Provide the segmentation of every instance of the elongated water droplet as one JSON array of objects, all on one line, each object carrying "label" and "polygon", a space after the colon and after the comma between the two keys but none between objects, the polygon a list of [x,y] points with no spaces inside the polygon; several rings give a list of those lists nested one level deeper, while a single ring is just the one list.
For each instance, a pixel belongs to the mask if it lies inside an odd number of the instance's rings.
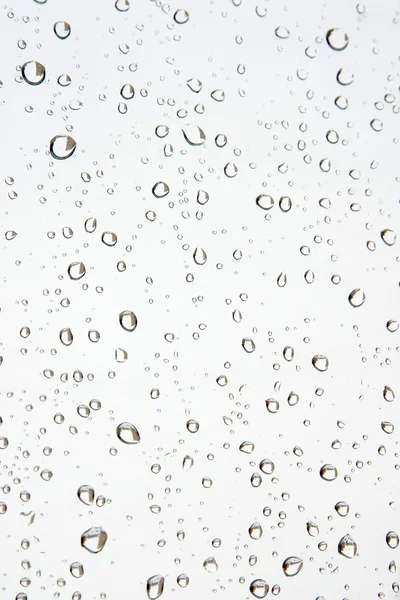
[{"label": "elongated water droplet", "polygon": [[126,100],[130,100],[134,97],[135,93],[134,87],[130,84],[126,84],[121,88],[120,93],[120,95]]},{"label": "elongated water droplet", "polygon": [[286,361],[290,362],[293,360],[294,356],[294,351],[293,347],[289,346],[286,346],[283,351],[283,356]]},{"label": "elongated water droplet", "polygon": [[247,454],[251,454],[254,450],[255,447],[253,443],[248,441],[244,441],[246,442],[242,442],[239,447],[239,450]]},{"label": "elongated water droplet", "polygon": [[194,463],[194,462],[193,458],[187,455],[186,455],[183,460],[182,466],[183,470],[187,471],[191,469]]},{"label": "elongated water droplet", "polygon": [[147,580],[146,588],[148,597],[151,600],[155,600],[161,596],[163,592],[164,588],[165,578],[161,575],[154,575]]},{"label": "elongated water droplet", "polygon": [[249,528],[249,535],[252,539],[257,540],[261,538],[263,534],[263,530],[261,525],[257,522],[254,522]]},{"label": "elongated water droplet", "polygon": [[242,318],[242,316],[241,312],[237,309],[236,308],[234,312],[233,310],[232,316],[233,320],[237,323],[241,322]]},{"label": "elongated water droplet", "polygon": [[135,444],[139,443],[141,439],[138,431],[135,426],[128,422],[123,422],[118,426],[116,430],[117,436],[123,443],[128,444]]},{"label": "elongated water droplet", "polygon": [[198,126],[194,124],[188,124],[182,127],[182,132],[185,139],[189,145],[194,146],[198,146],[203,145],[206,140],[205,132]]},{"label": "elongated water droplet", "polygon": [[281,210],[281,211],[285,213],[290,211],[292,207],[292,201],[290,197],[286,196],[282,196],[279,201],[279,207]]},{"label": "elongated water droplet", "polygon": [[81,545],[88,551],[93,554],[96,554],[101,551],[104,547],[106,543],[108,536],[105,530],[100,527],[93,526],[81,535]]},{"label": "elongated water droplet", "polygon": [[303,560],[298,557],[293,556],[286,558],[282,565],[283,570],[285,575],[289,577],[292,577],[298,574],[301,570],[303,566]]},{"label": "elongated water droplet", "polygon": [[315,537],[319,535],[319,528],[317,524],[311,521],[308,521],[306,525],[308,534],[312,537]]},{"label": "elongated water droplet", "polygon": [[70,329],[71,328],[65,328],[60,331],[59,336],[61,343],[66,346],[70,346],[73,342],[73,335]]},{"label": "elongated water droplet", "polygon": [[348,534],[347,534],[340,539],[338,546],[338,551],[341,555],[346,557],[350,559],[354,558],[357,553],[357,546],[355,542],[352,537]]},{"label": "elongated water droplet", "polygon": [[194,252],[193,255],[194,262],[198,265],[204,265],[207,261],[207,255],[204,249],[197,247]]},{"label": "elongated water droplet", "polygon": [[59,160],[65,160],[71,157],[74,153],[76,149],[76,143],[74,139],[70,136],[66,135],[57,135],[51,139],[50,144],[50,152],[53,158]]},{"label": "elongated water droplet", "polygon": [[386,536],[386,542],[388,546],[392,549],[396,549],[399,545],[399,538],[398,534],[394,531],[389,531]]}]

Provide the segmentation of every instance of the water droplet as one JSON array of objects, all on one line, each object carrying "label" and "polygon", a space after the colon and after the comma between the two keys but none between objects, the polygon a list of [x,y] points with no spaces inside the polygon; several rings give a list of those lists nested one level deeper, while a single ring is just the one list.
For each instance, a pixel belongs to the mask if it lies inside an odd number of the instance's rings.
[{"label": "water droplet", "polygon": [[218,565],[214,557],[208,557],[208,558],[204,560],[203,565],[204,568],[207,572],[212,573],[217,571],[218,569]]},{"label": "water droplet", "polygon": [[186,425],[187,429],[190,433],[197,433],[199,430],[199,423],[195,420],[192,419],[188,421]]},{"label": "water droplet", "polygon": [[116,432],[117,436],[123,443],[128,444],[135,444],[139,443],[141,439],[138,431],[135,426],[128,422],[123,422],[116,428]]},{"label": "water droplet", "polygon": [[374,118],[376,119],[372,119],[370,123],[371,128],[376,132],[381,132],[383,128],[383,122],[379,119],[378,119]]},{"label": "water droplet", "polygon": [[359,307],[363,305],[366,299],[365,293],[359,288],[355,288],[349,295],[348,300],[351,306],[355,308]]},{"label": "water droplet", "polygon": [[386,542],[388,546],[392,549],[396,549],[399,545],[399,538],[398,534],[394,531],[389,531],[386,536]]},{"label": "water droplet", "polygon": [[60,331],[59,336],[61,343],[66,346],[70,346],[73,342],[73,335],[70,329],[71,328],[65,328]]},{"label": "water droplet", "polygon": [[357,546],[355,542],[349,534],[347,534],[340,539],[338,546],[338,551],[341,555],[346,557],[350,559],[354,558],[357,553]]},{"label": "water droplet", "polygon": [[338,72],[336,78],[338,83],[344,86],[348,86],[354,82],[354,74],[349,70],[345,68],[341,68]]},{"label": "water droplet", "polygon": [[192,146],[198,146],[203,145],[206,140],[205,132],[198,126],[194,124],[188,124],[181,128],[184,137],[188,144]]},{"label": "water droplet", "polygon": [[213,99],[218,102],[220,102],[224,101],[225,97],[225,92],[221,89],[216,89],[210,94]]},{"label": "water droplet", "polygon": [[126,100],[129,100],[133,98],[135,94],[135,92],[134,87],[130,84],[124,84],[120,91],[120,95]]},{"label": "water droplet", "polygon": [[195,93],[199,93],[202,89],[202,82],[198,79],[194,78],[190,78],[186,83],[190,90],[194,92]]},{"label": "water droplet", "polygon": [[207,261],[207,255],[204,249],[197,247],[194,252],[193,255],[194,262],[198,265],[204,265]]},{"label": "water droplet", "polygon": [[277,280],[277,285],[282,288],[286,286],[287,282],[287,278],[286,274],[282,272],[278,277]]},{"label": "water droplet", "polygon": [[286,196],[282,196],[279,201],[279,207],[283,213],[284,211],[285,213],[290,211],[292,207],[292,201],[290,197]]},{"label": "water droplet", "polygon": [[261,525],[257,522],[254,522],[249,528],[249,535],[252,539],[257,540],[261,538],[263,534],[263,530]]},{"label": "water droplet", "polygon": [[147,580],[146,588],[148,597],[151,600],[155,600],[161,596],[164,590],[164,586],[165,580],[163,576],[159,575],[154,575]]},{"label": "water droplet", "polygon": [[54,32],[59,39],[64,40],[68,38],[71,33],[71,28],[69,24],[67,22],[63,21],[59,21],[54,24],[53,28]]},{"label": "water droplet", "polygon": [[392,333],[396,332],[399,328],[399,322],[395,320],[389,320],[386,325],[387,330]]},{"label": "water droplet", "polygon": [[315,355],[312,359],[312,363],[315,369],[321,372],[325,372],[328,368],[329,366],[329,361],[327,357],[323,355]]},{"label": "water droplet", "polygon": [[119,315],[119,322],[121,326],[124,330],[128,332],[134,332],[137,326],[137,318],[134,312],[133,311],[125,310],[126,311],[122,311]]},{"label": "water droplet", "polygon": [[225,175],[229,178],[233,178],[237,176],[238,170],[237,166],[233,162],[229,162],[225,165],[224,170]]},{"label": "water droplet", "polygon": [[81,262],[74,262],[69,265],[68,270],[68,274],[71,280],[78,280],[82,278],[86,273],[86,269],[84,264]]},{"label": "water droplet", "polygon": [[21,70],[22,76],[25,82],[33,86],[39,85],[45,80],[46,74],[45,67],[40,63],[36,61],[29,61],[23,65]]},{"label": "water droplet", "polygon": [[260,487],[262,483],[262,478],[260,474],[258,473],[253,473],[250,480],[251,485],[256,488]]},{"label": "water droplet", "polygon": [[321,467],[320,472],[320,476],[323,480],[328,481],[330,482],[335,480],[338,476],[338,472],[335,466],[331,464],[326,464]]},{"label": "water droplet", "polygon": [[116,0],[115,4],[115,8],[120,12],[124,12],[128,11],[130,7],[130,3],[129,0]]},{"label": "water droplet", "polygon": [[178,574],[177,581],[178,585],[182,588],[186,588],[188,586],[189,582],[190,581],[188,576],[185,574],[180,574],[179,576]]},{"label": "water droplet", "polygon": [[385,433],[389,435],[393,433],[394,431],[394,424],[388,421],[384,421],[382,422],[381,423],[381,428]]},{"label": "water droplet", "polygon": [[393,402],[395,399],[395,395],[393,391],[389,386],[385,386],[383,391],[383,395],[384,399],[388,402]]},{"label": "water droplet", "polygon": [[349,40],[348,36],[343,30],[336,28],[328,30],[326,36],[326,40],[328,44],[333,50],[340,51],[344,50],[348,46]]},{"label": "water droplet", "polygon": [[97,527],[93,526],[81,535],[81,546],[91,553],[96,554],[101,551],[104,547],[106,543],[108,536],[106,532],[101,527]]},{"label": "water droplet", "polygon": [[183,470],[187,471],[191,469],[194,463],[194,462],[193,458],[187,455],[186,455],[183,460],[182,466]]},{"label": "water droplet", "polygon": [[291,577],[296,576],[301,570],[303,566],[303,561],[301,558],[292,556],[287,558],[283,563],[282,566],[285,576]]},{"label": "water droplet", "polygon": [[288,39],[290,35],[290,33],[288,29],[284,27],[280,26],[279,27],[275,29],[275,35],[280,39]]},{"label": "water droplet", "polygon": [[286,361],[290,362],[293,360],[294,356],[294,351],[293,347],[289,346],[286,346],[283,351],[283,356]]},{"label": "water droplet", "polygon": [[257,579],[252,582],[251,583],[249,588],[252,595],[257,598],[264,598],[268,595],[269,588],[268,584],[262,579]]},{"label": "water droplet", "polygon": [[168,195],[169,191],[170,191],[169,186],[164,182],[160,181],[153,185],[152,191],[153,195],[157,198],[163,198]]},{"label": "water droplet", "polygon": [[270,210],[274,205],[274,201],[272,197],[270,195],[260,194],[256,199],[256,203],[261,209],[266,210]]},{"label": "water droplet", "polygon": [[396,242],[397,237],[395,232],[389,229],[384,229],[381,233],[381,238],[386,245],[391,246],[395,244]]},{"label": "water droplet", "polygon": [[255,447],[253,443],[248,441],[244,441],[246,442],[242,442],[239,447],[239,450],[247,454],[251,454],[254,451]]},{"label": "water droplet", "polygon": [[50,152],[53,158],[59,160],[63,160],[67,159],[73,155],[76,149],[76,144],[75,140],[71,137],[66,135],[56,135],[50,142]]},{"label": "water droplet", "polygon": [[244,350],[248,353],[250,353],[254,352],[256,347],[254,341],[250,338],[243,338],[242,341],[242,346]]},{"label": "water droplet", "polygon": [[339,516],[344,517],[346,517],[349,513],[350,509],[349,505],[345,502],[344,501],[340,501],[335,505],[335,509]]},{"label": "water droplet", "polygon": [[275,466],[272,460],[268,459],[264,459],[260,462],[259,466],[260,470],[264,473],[271,476],[275,469]]},{"label": "water droplet", "polygon": [[84,568],[82,564],[78,562],[73,562],[70,566],[70,571],[71,575],[75,578],[81,578],[84,574]]},{"label": "water droplet", "polygon": [[189,14],[187,10],[183,9],[178,9],[174,14],[174,21],[178,24],[185,24],[189,19]]},{"label": "water droplet", "polygon": [[319,528],[317,524],[311,521],[308,521],[306,525],[308,534],[312,537],[315,537],[319,535]]}]

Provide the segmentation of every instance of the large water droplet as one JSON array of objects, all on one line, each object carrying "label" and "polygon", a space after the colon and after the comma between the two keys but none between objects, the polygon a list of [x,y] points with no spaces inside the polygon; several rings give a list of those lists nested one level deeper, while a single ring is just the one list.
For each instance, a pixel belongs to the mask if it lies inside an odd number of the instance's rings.
[{"label": "large water droplet", "polygon": [[315,537],[319,535],[319,528],[317,524],[311,521],[308,521],[306,525],[308,534],[313,537]]},{"label": "large water droplet", "polygon": [[183,9],[178,9],[174,14],[174,21],[178,24],[185,24],[189,19],[189,14],[187,10]]},{"label": "large water droplet", "polygon": [[261,538],[263,534],[263,530],[261,525],[257,522],[254,522],[249,528],[249,535],[252,539],[257,540]]},{"label": "large water droplet", "polygon": [[327,31],[326,40],[328,44],[333,50],[340,51],[344,50],[348,45],[349,41],[349,37],[345,32],[337,28],[333,28]]},{"label": "large water droplet", "polygon": [[59,39],[64,40],[68,38],[71,33],[71,28],[69,24],[67,22],[63,21],[59,21],[54,24],[53,28],[54,32]]},{"label": "large water droplet", "polygon": [[348,300],[351,306],[355,307],[355,308],[359,307],[363,305],[366,299],[365,293],[359,288],[355,288],[349,295]]},{"label": "large water droplet", "polygon": [[254,341],[250,338],[243,338],[242,341],[242,346],[244,350],[248,353],[250,353],[254,352],[256,347]]},{"label": "large water droplet", "polygon": [[135,93],[134,87],[130,84],[126,84],[121,88],[120,93],[120,94],[125,100],[129,100],[132,99],[134,97]]},{"label": "large water droplet", "polygon": [[320,476],[323,480],[328,481],[330,482],[335,480],[338,476],[338,472],[335,466],[331,464],[326,464],[321,467],[320,472]]},{"label": "large water droplet", "polygon": [[202,266],[200,265],[204,265],[207,261],[207,255],[204,249],[197,247],[194,252],[193,254],[193,258],[196,264]]},{"label": "large water droplet", "polygon": [[198,79],[194,78],[190,78],[186,83],[190,90],[194,92],[194,93],[198,93],[201,91],[202,87],[202,82]]},{"label": "large water droplet", "polygon": [[93,526],[81,535],[81,545],[87,550],[91,553],[96,554],[101,551],[104,547],[106,543],[108,536],[105,530],[100,527]]},{"label": "large water droplet", "polygon": [[58,160],[63,160],[67,159],[73,155],[76,149],[76,143],[74,139],[70,136],[66,135],[57,135],[51,139],[49,148],[51,153],[52,157]]},{"label": "large water droplet", "polygon": [[185,139],[189,145],[194,146],[198,146],[203,145],[206,140],[205,132],[198,126],[194,124],[188,124],[182,127],[182,132]]},{"label": "large water droplet", "polygon": [[397,237],[395,232],[389,229],[384,229],[381,233],[381,238],[386,245],[391,246],[395,244]]},{"label": "large water droplet", "polygon": [[345,517],[349,514],[350,508],[350,507],[347,502],[342,501],[336,502],[335,509],[339,516],[344,517]]},{"label": "large water droplet", "polygon": [[341,555],[351,559],[354,558],[357,553],[357,546],[355,542],[349,534],[347,534],[340,539],[338,546],[338,551]]},{"label": "large water droplet", "polygon": [[146,586],[147,593],[149,600],[155,600],[161,596],[163,592],[165,579],[162,575],[154,575],[148,579]]},{"label": "large water droplet", "polygon": [[68,270],[68,274],[71,280],[78,280],[82,278],[86,273],[86,269],[84,264],[81,262],[74,262],[69,265]]},{"label": "large water droplet", "polygon": [[169,186],[164,182],[160,181],[153,185],[152,191],[153,195],[157,198],[162,198],[168,195],[169,191]]},{"label": "large water droplet", "polygon": [[303,566],[303,561],[301,558],[292,556],[293,557],[289,557],[283,562],[282,566],[285,576],[292,577],[298,574],[301,570]]},{"label": "large water droplet", "polygon": [[73,342],[73,336],[72,332],[70,328],[65,328],[60,331],[59,337],[62,344],[66,346],[70,346]]},{"label": "large water droplet", "polygon": [[115,4],[115,8],[120,12],[124,12],[128,11],[130,7],[130,3],[129,0],[116,0]]},{"label": "large water droplet", "polygon": [[126,311],[122,311],[119,315],[119,322],[121,326],[124,330],[128,332],[134,332],[137,326],[137,318],[134,312],[133,311],[125,310]]},{"label": "large water droplet", "polygon": [[225,175],[229,178],[233,178],[237,176],[238,170],[237,166],[233,162],[229,162],[225,165],[224,170]]},{"label": "large water droplet", "polygon": [[260,462],[259,466],[260,470],[264,473],[271,476],[275,469],[275,466],[272,460],[268,459],[264,459]]},{"label": "large water droplet", "polygon": [[312,363],[315,369],[321,372],[325,372],[328,368],[329,366],[329,361],[327,357],[323,355],[315,355],[312,359]]},{"label": "large water droplet", "polygon": [[269,589],[269,587],[267,583],[262,579],[257,579],[252,582],[251,583],[249,588],[252,595],[257,598],[261,599],[266,597],[268,593]]},{"label": "large water droplet", "polygon": [[399,545],[399,538],[398,534],[394,531],[389,531],[386,536],[386,542],[388,546],[392,549],[396,549]]},{"label": "large water droplet", "polygon": [[269,195],[264,194],[260,194],[256,199],[256,203],[261,209],[265,210],[269,210],[274,206],[274,202],[273,198]]},{"label": "large water droplet", "polygon": [[29,61],[24,64],[21,71],[23,79],[29,84],[35,86],[41,84],[45,80],[46,74],[45,67],[40,63],[36,61]]},{"label": "large water droplet", "polygon": [[214,557],[209,557],[204,560],[203,565],[203,566],[207,572],[212,573],[217,571],[218,569],[218,565]]},{"label": "large water droplet", "polygon": [[135,444],[139,443],[141,439],[138,431],[135,426],[128,422],[122,422],[116,429],[117,436],[124,444]]}]

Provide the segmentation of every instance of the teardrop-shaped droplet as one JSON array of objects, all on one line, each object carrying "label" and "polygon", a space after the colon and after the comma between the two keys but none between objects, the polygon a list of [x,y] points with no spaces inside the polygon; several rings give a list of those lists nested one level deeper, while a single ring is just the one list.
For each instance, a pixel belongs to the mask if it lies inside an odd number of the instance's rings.
[{"label": "teardrop-shaped droplet", "polygon": [[392,434],[394,431],[394,424],[388,421],[385,421],[381,422],[381,429],[387,434]]},{"label": "teardrop-shaped droplet", "polygon": [[341,555],[346,557],[350,559],[354,558],[357,553],[357,545],[350,535],[348,533],[340,539],[338,546],[338,551]]},{"label": "teardrop-shaped droplet", "polygon": [[45,67],[40,63],[36,61],[29,61],[23,65],[21,70],[22,76],[25,82],[33,86],[36,86],[40,84],[45,80],[46,74]]},{"label": "teardrop-shaped droplet", "polygon": [[237,309],[236,308],[234,312],[233,310],[232,316],[233,320],[237,323],[241,322],[242,318],[242,316],[241,312]]},{"label": "teardrop-shaped droplet", "polygon": [[315,355],[312,359],[312,363],[315,369],[321,372],[325,372],[328,368],[329,366],[329,361],[327,357],[323,355]]},{"label": "teardrop-shaped droplet", "polygon": [[392,549],[396,549],[399,545],[399,538],[398,534],[394,531],[389,531],[386,536],[386,542],[388,546]]},{"label": "teardrop-shaped droplet", "polygon": [[206,140],[205,132],[198,126],[194,124],[188,124],[182,127],[182,132],[185,139],[188,144],[192,146],[198,146],[203,145]]},{"label": "teardrop-shaped droplet", "polygon": [[73,336],[72,332],[70,328],[65,328],[60,331],[59,336],[61,343],[66,346],[70,346],[73,342]]},{"label": "teardrop-shaped droplet", "polygon": [[320,472],[320,476],[323,480],[328,481],[330,482],[335,480],[338,476],[338,472],[335,466],[331,464],[326,464],[321,467]]},{"label": "teardrop-shaped droplet", "polygon": [[303,566],[303,561],[301,558],[292,556],[293,557],[289,557],[283,562],[282,566],[285,576],[292,577],[298,574],[301,570]]},{"label": "teardrop-shaped droplet", "polygon": [[117,436],[124,444],[135,444],[139,443],[141,439],[138,431],[135,426],[128,422],[122,422],[116,429]]},{"label": "teardrop-shaped droplet", "polygon": [[190,78],[186,83],[186,84],[189,88],[189,89],[195,93],[199,93],[201,91],[202,87],[202,82],[198,79],[194,78]]},{"label": "teardrop-shaped droplet", "polygon": [[395,399],[395,395],[393,391],[389,386],[385,386],[383,391],[383,395],[384,399],[388,402],[393,402]]},{"label": "teardrop-shaped droplet", "polygon": [[308,534],[312,537],[315,537],[319,535],[319,528],[317,524],[311,521],[308,521],[306,525]]},{"label": "teardrop-shaped droplet", "polygon": [[108,536],[105,530],[100,527],[93,527],[88,530],[84,532],[81,536],[81,544],[85,549],[91,553],[96,554],[101,551],[104,547],[106,543]]},{"label": "teardrop-shaped droplet", "polygon": [[146,588],[148,597],[151,600],[155,600],[161,596],[163,592],[164,588],[165,578],[161,575],[154,575],[147,580]]},{"label": "teardrop-shaped droplet", "polygon": [[218,569],[218,565],[214,557],[209,557],[203,561],[203,566],[207,572],[212,573],[217,571]]},{"label": "teardrop-shaped droplet", "polygon": [[207,261],[207,255],[204,249],[197,247],[194,252],[193,255],[194,262],[198,265],[204,265]]},{"label": "teardrop-shaped droplet", "polygon": [[54,32],[59,39],[64,40],[68,38],[71,33],[71,28],[69,24],[67,22],[63,21],[59,21],[54,24],[53,28]]},{"label": "teardrop-shaped droplet", "polygon": [[128,332],[134,332],[137,326],[137,318],[134,312],[133,311],[125,310],[126,311],[122,311],[119,315],[119,322],[121,326],[124,330]]},{"label": "teardrop-shaped droplet", "polygon": [[169,186],[164,182],[160,181],[153,185],[152,191],[153,195],[157,198],[163,198],[168,195],[169,191],[170,191]]},{"label": "teardrop-shaped droplet", "polygon": [[78,280],[82,278],[86,273],[86,269],[84,264],[81,262],[74,262],[69,265],[68,270],[68,274],[71,280]]},{"label": "teardrop-shaped droplet", "polygon": [[233,178],[237,176],[238,170],[237,166],[233,162],[229,162],[225,165],[224,170],[225,175],[229,178]]},{"label": "teardrop-shaped droplet", "polygon": [[71,157],[74,153],[76,149],[76,142],[71,136],[67,135],[57,135],[51,139],[50,144],[50,152],[53,158],[59,160],[65,160]]},{"label": "teardrop-shaped droplet", "polygon": [[336,503],[335,508],[335,509],[339,516],[344,517],[348,515],[350,510],[349,504],[343,501],[340,501]]},{"label": "teardrop-shaped droplet", "polygon": [[299,401],[299,399],[300,399],[298,394],[292,391],[289,395],[287,400],[289,405],[291,406],[295,406]]},{"label": "teardrop-shaped droplet", "polygon": [[272,398],[265,400],[266,407],[269,412],[273,414],[276,414],[279,410],[280,406],[279,401],[276,400]]},{"label": "teardrop-shaped droplet", "polygon": [[262,478],[260,474],[258,473],[253,473],[250,479],[250,484],[251,482],[252,487],[257,488],[261,486],[262,482]]},{"label": "teardrop-shaped droplet", "polygon": [[254,352],[256,347],[254,341],[250,338],[243,338],[242,341],[242,346],[244,350],[248,353],[250,353]]},{"label": "teardrop-shaped droplet", "polygon": [[254,522],[249,528],[249,535],[252,539],[257,540],[261,538],[263,534],[263,530],[261,525],[257,522]]},{"label": "teardrop-shaped droplet", "polygon": [[261,209],[266,210],[270,210],[274,205],[274,200],[271,195],[261,194],[256,198],[256,203]]},{"label": "teardrop-shaped droplet", "polygon": [[269,589],[269,587],[267,583],[262,579],[257,579],[253,581],[252,581],[249,588],[252,595],[256,598],[261,599],[266,597],[268,593]]},{"label": "teardrop-shaped droplet", "polygon": [[220,102],[224,101],[225,97],[225,93],[224,90],[220,89],[215,89],[217,90],[212,91],[210,95],[215,101]]},{"label": "teardrop-shaped droplet", "polygon": [[116,349],[115,350],[115,358],[116,362],[121,363],[122,363],[126,362],[128,358],[128,354],[127,351],[122,348],[118,348]]},{"label": "teardrop-shaped droplet", "polygon": [[327,31],[326,40],[330,48],[337,51],[341,51],[345,49],[348,45],[349,41],[349,37],[345,32],[337,28],[333,28]]},{"label": "teardrop-shaped droplet", "polygon": [[134,97],[135,93],[134,87],[130,84],[124,84],[120,91],[120,95],[126,100],[130,100]]},{"label": "teardrop-shaped droplet", "polygon": [[385,229],[381,231],[381,238],[386,245],[391,246],[395,244],[396,242],[397,237],[395,232],[389,229]]},{"label": "teardrop-shaped droplet", "polygon": [[205,205],[209,200],[209,196],[208,192],[203,190],[199,190],[197,194],[197,202],[201,205]]},{"label": "teardrop-shaped droplet", "polygon": [[355,288],[349,295],[348,300],[351,306],[355,308],[357,308],[363,305],[366,299],[365,293],[359,288]]},{"label": "teardrop-shaped droplet", "polygon": [[277,279],[277,285],[282,288],[286,286],[287,282],[287,278],[286,273],[281,272]]}]

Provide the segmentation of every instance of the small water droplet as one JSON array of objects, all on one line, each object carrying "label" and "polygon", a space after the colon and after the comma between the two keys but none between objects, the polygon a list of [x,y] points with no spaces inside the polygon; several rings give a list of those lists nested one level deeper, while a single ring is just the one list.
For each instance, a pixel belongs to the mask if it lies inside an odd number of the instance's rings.
[{"label": "small water droplet", "polygon": [[74,262],[69,265],[68,270],[68,274],[71,280],[78,280],[82,278],[86,273],[86,269],[84,264],[81,262]]},{"label": "small water droplet", "polygon": [[273,198],[269,195],[264,194],[260,194],[256,199],[256,203],[261,209],[265,210],[269,210],[274,206],[274,202]]},{"label": "small water droplet", "polygon": [[204,249],[197,247],[194,252],[193,255],[194,262],[198,265],[204,265],[207,261],[207,255]]}]

